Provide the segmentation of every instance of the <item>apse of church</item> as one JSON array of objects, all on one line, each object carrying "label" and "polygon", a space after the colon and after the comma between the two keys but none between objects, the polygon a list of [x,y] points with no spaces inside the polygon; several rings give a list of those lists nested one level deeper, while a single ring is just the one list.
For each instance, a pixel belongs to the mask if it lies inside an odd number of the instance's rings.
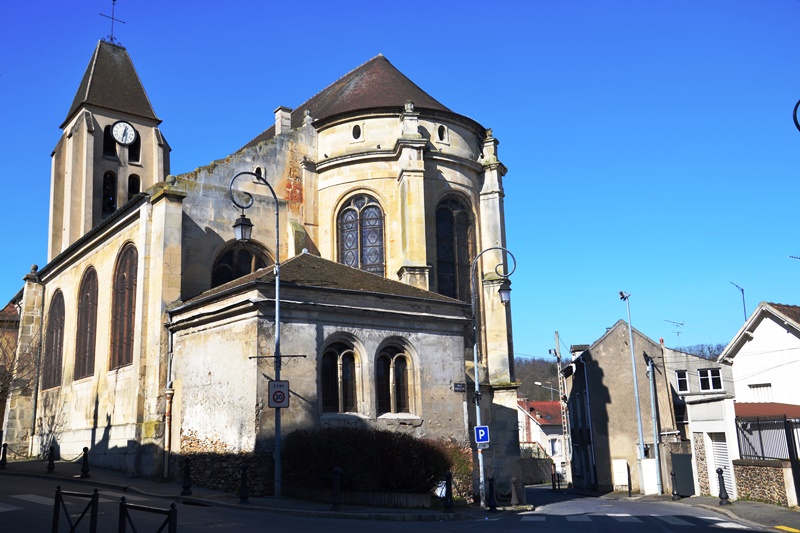
[{"label": "apse of church", "polygon": [[[284,431],[317,426],[362,425],[469,444],[475,417],[472,390],[472,337],[470,266],[480,250],[505,245],[502,180],[506,170],[497,157],[498,140],[479,123],[452,111],[418,87],[379,54],[296,108],[276,107],[273,123],[232,155],[183,175],[169,176],[169,148],[143,86],[124,47],[100,41],[61,129],[65,131],[53,155],[49,263],[28,275],[21,300],[42,329],[46,380],[16,406],[38,425],[13,429],[15,441],[35,453],[55,442],[67,457],[89,445],[96,462],[139,475],[174,475],[175,458],[198,453],[232,454],[253,453],[269,462],[274,446],[274,421],[266,401],[269,380],[275,377],[275,263],[280,261],[280,331],[283,342],[282,377],[291,384],[291,405],[283,411]],[[478,265],[483,419],[491,425],[493,448],[486,453],[489,472],[501,482],[515,476],[519,457],[510,309],[497,300],[499,253],[488,252]],[[277,203],[263,186],[241,178],[234,193],[254,196],[247,215],[255,227],[247,244],[235,241],[232,224],[240,214],[228,195],[231,178],[242,171],[265,177],[277,194]],[[134,90],[114,91],[121,79]]]}]

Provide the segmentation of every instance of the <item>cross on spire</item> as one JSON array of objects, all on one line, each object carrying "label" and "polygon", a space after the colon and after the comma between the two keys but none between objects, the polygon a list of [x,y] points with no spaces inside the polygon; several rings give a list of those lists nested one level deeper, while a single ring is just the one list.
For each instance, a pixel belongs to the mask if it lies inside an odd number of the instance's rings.
[{"label": "cross on spire", "polygon": [[114,36],[114,21],[119,22],[125,24],[125,22],[119,19],[116,19],[114,15],[115,9],[116,0],[112,0],[112,15],[110,16],[100,13],[101,16],[111,19],[111,34],[107,38],[108,41],[113,44],[117,42]]}]

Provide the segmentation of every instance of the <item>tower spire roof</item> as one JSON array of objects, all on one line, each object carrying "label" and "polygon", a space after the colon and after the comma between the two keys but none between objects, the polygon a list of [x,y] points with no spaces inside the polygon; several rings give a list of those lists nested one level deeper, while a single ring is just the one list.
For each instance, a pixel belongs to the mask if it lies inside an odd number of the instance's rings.
[{"label": "tower spire roof", "polygon": [[90,105],[130,115],[161,122],[155,114],[139,77],[125,48],[116,44],[100,40],[88,65],[66,118],[61,126],[63,128],[81,107]]}]

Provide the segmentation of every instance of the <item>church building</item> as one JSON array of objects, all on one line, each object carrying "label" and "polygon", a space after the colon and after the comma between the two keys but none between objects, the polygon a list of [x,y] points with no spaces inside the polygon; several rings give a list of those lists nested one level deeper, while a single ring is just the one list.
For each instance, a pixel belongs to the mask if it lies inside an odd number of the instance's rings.
[{"label": "church building", "polygon": [[[223,159],[180,176],[170,175],[170,145],[126,49],[112,42],[99,41],[60,129],[64,130],[52,154],[47,265],[32,268],[14,302],[19,310],[18,364],[34,361],[38,375],[9,399],[1,422],[10,448],[40,455],[54,445],[63,458],[75,458],[87,446],[94,465],[116,468],[135,476],[176,477],[177,459],[198,454],[260,457],[267,466],[276,458],[276,440],[296,429],[331,426],[371,427],[462,443],[476,452],[473,341],[478,340],[481,422],[491,429],[491,445],[482,452],[486,475],[506,487],[517,474],[519,451],[510,305],[500,301],[499,289],[508,288],[503,197],[504,168],[492,130],[453,111],[423,91],[379,54],[293,109],[279,105],[262,132],[243,133],[242,148]],[[473,331],[471,268],[476,265],[477,336]]]}]

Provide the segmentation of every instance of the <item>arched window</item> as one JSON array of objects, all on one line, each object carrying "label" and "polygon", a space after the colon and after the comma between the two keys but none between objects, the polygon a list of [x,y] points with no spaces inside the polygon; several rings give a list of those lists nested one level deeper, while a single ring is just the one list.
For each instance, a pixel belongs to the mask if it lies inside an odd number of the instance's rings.
[{"label": "arched window", "polygon": [[117,177],[113,172],[107,171],[103,177],[103,185],[101,203],[101,213],[103,218],[107,217],[115,212],[117,207]]},{"label": "arched window", "polygon": [[44,360],[42,368],[42,389],[49,389],[61,385],[62,375],[62,362],[65,312],[63,293],[58,289],[52,298],[48,315],[48,320],[46,332],[45,345]]},{"label": "arched window", "polygon": [[103,156],[115,157],[117,156],[116,147],[116,142],[112,134],[112,127],[109,125],[104,127],[103,134]]},{"label": "arched window", "polygon": [[356,364],[355,354],[351,346],[343,343],[335,343],[326,349],[321,358],[321,384],[322,408],[323,412],[337,412],[341,413],[357,411]]},{"label": "arched window", "polygon": [[128,146],[128,161],[132,163],[140,163],[141,145],[141,137],[137,131],[134,141]]},{"label": "arched window", "polygon": [[132,363],[133,359],[134,331],[136,296],[138,252],[134,244],[127,244],[119,254],[114,275],[112,302],[112,324],[110,359],[110,368],[115,369]]},{"label": "arched window", "polygon": [[129,176],[128,181],[127,201],[130,201],[134,196],[140,192],[140,179],[138,175],[134,174]]},{"label": "arched window", "polygon": [[98,292],[98,284],[96,271],[90,267],[84,275],[80,288],[78,303],[78,311],[74,379],[80,379],[94,374]]},{"label": "arched window", "polygon": [[369,195],[359,194],[350,199],[341,210],[338,217],[339,262],[349,266],[379,275],[384,277],[384,236],[383,231],[384,221],[383,212],[377,201]]},{"label": "arched window", "polygon": [[409,387],[410,379],[409,372],[410,368],[408,355],[396,347],[388,347],[379,354],[376,364],[376,386],[378,414],[389,413],[410,413]]},{"label": "arched window", "polygon": [[470,266],[472,231],[471,217],[467,208],[459,199],[449,198],[442,201],[437,208],[436,213],[437,276],[437,292],[446,296],[466,301],[470,300]]},{"label": "arched window", "polygon": [[215,261],[212,272],[212,288],[223,284],[253,272],[268,265],[273,263],[263,252],[251,245],[244,245],[238,244],[233,247],[222,251]]}]

